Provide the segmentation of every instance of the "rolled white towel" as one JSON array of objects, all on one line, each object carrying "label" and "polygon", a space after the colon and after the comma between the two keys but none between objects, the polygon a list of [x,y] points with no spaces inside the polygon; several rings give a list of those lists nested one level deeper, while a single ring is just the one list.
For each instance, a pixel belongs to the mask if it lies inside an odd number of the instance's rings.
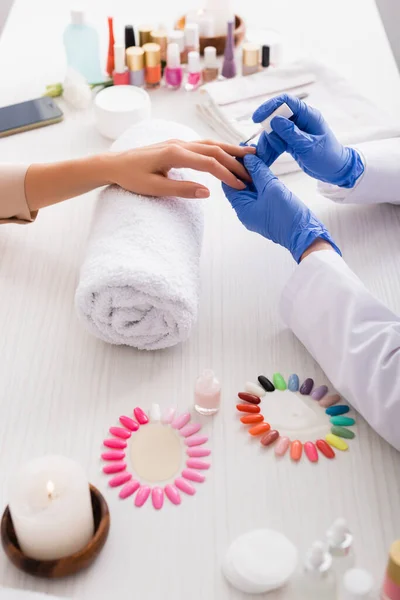
[{"label": "rolled white towel", "polygon": [[[130,193],[116,186],[110,186],[101,192],[95,212],[75,299],[78,315],[92,334],[108,343],[133,346],[139,349],[154,350],[172,346],[187,339],[197,318],[199,289],[199,265],[203,228],[203,213],[200,201],[175,198],[150,198]],[[156,120],[141,123],[129,129],[112,146],[112,151],[120,151],[151,144],[172,138],[190,141],[198,138],[194,131],[180,124]],[[205,175],[186,169],[179,169],[169,173],[170,178],[204,182]]]}]

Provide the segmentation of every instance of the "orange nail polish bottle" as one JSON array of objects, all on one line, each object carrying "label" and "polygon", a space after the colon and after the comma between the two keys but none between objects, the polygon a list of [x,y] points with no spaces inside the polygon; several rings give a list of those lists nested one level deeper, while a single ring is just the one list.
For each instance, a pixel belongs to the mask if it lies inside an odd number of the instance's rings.
[{"label": "orange nail polish bottle", "polygon": [[159,87],[160,85],[162,73],[161,72],[161,49],[159,44],[153,43],[148,43],[143,45],[143,49],[145,53],[145,71],[146,87],[153,89]]}]

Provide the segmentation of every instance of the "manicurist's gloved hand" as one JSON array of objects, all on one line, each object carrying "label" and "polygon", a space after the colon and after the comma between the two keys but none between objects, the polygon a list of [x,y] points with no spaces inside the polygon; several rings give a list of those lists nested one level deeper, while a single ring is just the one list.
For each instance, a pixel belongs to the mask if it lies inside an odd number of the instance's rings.
[{"label": "manicurist's gloved hand", "polygon": [[271,126],[273,130],[272,134],[262,133],[257,148],[257,153],[269,167],[272,163],[271,158],[274,150],[277,158],[282,152],[287,151],[307,174],[321,181],[347,188],[353,187],[358,178],[365,170],[360,156],[356,150],[343,146],[337,139],[319,111],[293,96],[282,94],[266,102],[257,109],[253,115],[253,122],[260,123],[273,113],[281,104],[286,103],[294,114],[290,119],[279,116],[272,119]]},{"label": "manicurist's gloved hand", "polygon": [[247,185],[246,190],[237,190],[225,184],[222,185],[224,192],[240,220],[246,228],[259,234],[288,249],[295,260],[299,262],[303,254],[316,239],[320,238],[329,242],[336,251],[341,254],[325,227],[316,217],[270,170],[261,159],[254,155],[246,155],[244,159],[244,164],[252,179],[253,183]]}]

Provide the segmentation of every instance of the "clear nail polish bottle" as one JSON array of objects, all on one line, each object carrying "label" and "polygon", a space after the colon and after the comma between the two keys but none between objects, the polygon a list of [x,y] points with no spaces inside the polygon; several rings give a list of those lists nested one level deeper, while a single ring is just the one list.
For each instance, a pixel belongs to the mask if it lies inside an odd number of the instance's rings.
[{"label": "clear nail polish bottle", "polygon": [[167,49],[167,65],[164,72],[165,76],[165,81],[168,87],[175,90],[180,88],[182,83],[183,75],[183,70],[180,63],[180,53],[178,44],[174,43],[169,43]]},{"label": "clear nail polish bottle", "polygon": [[260,46],[257,44],[249,43],[245,43],[242,47],[242,74],[244,76],[253,74],[259,71],[260,67]]},{"label": "clear nail polish bottle", "polygon": [[201,72],[200,57],[199,52],[195,51],[191,51],[188,55],[188,70],[187,81],[185,87],[186,91],[193,91],[197,89],[201,84]]},{"label": "clear nail polish bottle", "polygon": [[219,411],[221,396],[221,385],[219,381],[215,376],[214,372],[210,369],[206,369],[202,373],[196,380],[194,393],[195,397],[195,409],[199,414],[206,415],[212,415]]},{"label": "clear nail polish bottle", "polygon": [[328,548],[333,560],[333,568],[339,581],[341,581],[345,572],[353,567],[355,562],[355,558],[353,544],[353,537],[349,529],[346,521],[342,518],[337,518],[332,524],[327,533]]},{"label": "clear nail polish bottle", "polygon": [[332,558],[322,542],[314,542],[309,551],[307,552],[303,572],[297,581],[296,590],[296,598],[303,598],[309,600],[337,600],[337,591],[336,578],[332,569]]},{"label": "clear nail polish bottle", "polygon": [[217,79],[219,74],[218,63],[217,59],[216,48],[212,46],[207,46],[204,50],[204,67],[202,73],[204,83],[208,83]]}]

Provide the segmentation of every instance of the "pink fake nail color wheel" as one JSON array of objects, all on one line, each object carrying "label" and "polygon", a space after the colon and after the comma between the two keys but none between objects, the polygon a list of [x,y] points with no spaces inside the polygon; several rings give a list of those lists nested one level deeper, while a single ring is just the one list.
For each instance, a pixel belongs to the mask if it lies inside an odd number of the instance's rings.
[{"label": "pink fake nail color wheel", "polygon": [[190,447],[204,444],[208,441],[208,437],[205,435],[193,435],[185,439],[185,444]]},{"label": "pink fake nail color wheel", "polygon": [[101,458],[104,460],[108,461],[121,460],[125,458],[125,454],[123,451],[119,450],[116,450],[107,452],[101,454]]},{"label": "pink fake nail color wheel", "polygon": [[279,457],[284,456],[284,455],[287,451],[290,445],[290,439],[287,437],[280,437],[277,442],[275,446],[275,455]]},{"label": "pink fake nail color wheel", "polygon": [[194,458],[190,459],[186,462],[187,467],[194,469],[199,469],[203,470],[211,468],[210,467],[210,463],[204,461],[200,459]]},{"label": "pink fake nail color wheel", "polygon": [[202,457],[209,456],[211,453],[210,449],[205,448],[197,446],[193,446],[195,447],[189,448],[187,450],[187,455],[190,457]]},{"label": "pink fake nail color wheel", "polygon": [[317,449],[314,443],[310,442],[306,442],[304,445],[304,450],[307,457],[310,461],[311,462],[316,463],[314,462],[318,462],[318,454]]},{"label": "pink fake nail color wheel", "polygon": [[118,427],[110,427],[109,432],[113,435],[120,438],[125,439],[126,439],[130,438],[131,434],[131,432],[126,429]]},{"label": "pink fake nail color wheel", "polygon": [[196,489],[189,482],[182,478],[179,478],[174,481],[176,487],[183,492],[189,495],[193,495],[196,493]]},{"label": "pink fake nail color wheel", "polygon": [[162,508],[164,501],[164,490],[160,487],[154,487],[152,490],[152,501],[154,508],[158,510]]},{"label": "pink fake nail color wheel", "polygon": [[135,506],[139,507],[143,506],[145,502],[146,502],[150,494],[151,490],[149,486],[141,486],[138,491],[136,495],[135,502]]},{"label": "pink fake nail color wheel", "polygon": [[189,469],[184,469],[182,472],[182,476],[186,479],[196,482],[201,483],[205,481],[205,476],[200,473],[197,471]]},{"label": "pink fake nail color wheel", "polygon": [[137,407],[134,410],[134,415],[137,420],[141,425],[146,424],[150,421],[149,420],[147,416],[141,408]]},{"label": "pink fake nail color wheel", "polygon": [[113,462],[103,467],[103,472],[106,474],[111,474],[120,472],[126,470],[126,463],[123,463],[125,462],[120,463]]},{"label": "pink fake nail color wheel", "polygon": [[132,477],[133,476],[129,473],[120,473],[113,478],[109,480],[109,486],[112,487],[117,487],[122,485],[129,481]]},{"label": "pink fake nail color wheel", "polygon": [[181,498],[179,493],[177,489],[171,484],[169,484],[164,487],[165,494],[170,501],[175,505],[179,505],[181,502]]},{"label": "pink fake nail color wheel", "polygon": [[171,425],[174,429],[180,430],[182,428],[189,422],[191,417],[190,413],[185,413],[181,415],[177,415],[172,422]]},{"label": "pink fake nail color wheel", "polygon": [[183,427],[179,430],[179,434],[184,437],[187,437],[192,435],[196,433],[201,429],[201,425],[197,423],[189,423]]},{"label": "pink fake nail color wheel", "polygon": [[139,424],[135,421],[129,417],[125,416],[121,416],[119,420],[122,425],[128,429],[133,432],[138,430],[139,428]]},{"label": "pink fake nail color wheel", "polygon": [[139,481],[135,480],[132,480],[125,484],[118,494],[121,499],[125,499],[131,496],[138,489],[139,489],[140,485]]},{"label": "pink fake nail color wheel", "polygon": [[116,438],[110,438],[112,439],[107,439],[103,442],[105,446],[114,449],[125,449],[127,445],[126,441]]}]

